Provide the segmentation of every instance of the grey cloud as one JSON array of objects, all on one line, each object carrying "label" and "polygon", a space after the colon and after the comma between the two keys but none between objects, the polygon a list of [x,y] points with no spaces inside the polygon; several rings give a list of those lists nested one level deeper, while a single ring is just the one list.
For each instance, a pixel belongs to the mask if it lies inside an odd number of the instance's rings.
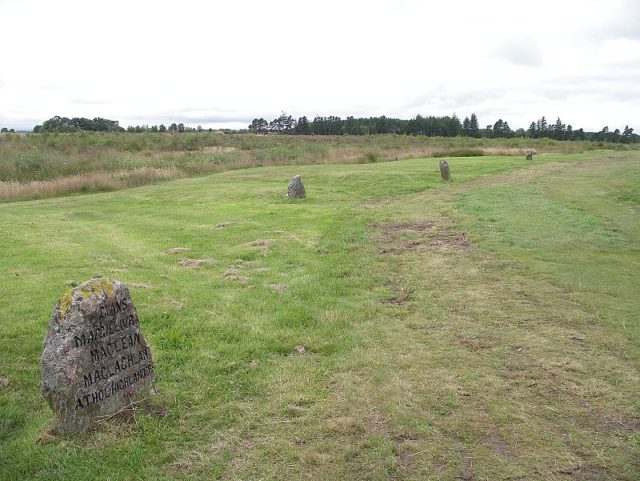
[{"label": "grey cloud", "polygon": [[640,2],[637,0],[628,0],[617,19],[607,29],[612,37],[617,38],[640,39]]},{"label": "grey cloud", "polygon": [[69,104],[90,105],[106,105],[114,103],[118,99],[112,99],[108,100],[102,99],[75,98],[69,99]]},{"label": "grey cloud", "polygon": [[587,34],[592,38],[598,41],[609,39],[623,39],[640,40],[640,2],[637,0],[628,0],[616,13],[615,18],[601,23]]},{"label": "grey cloud", "polygon": [[143,124],[178,123],[182,123],[188,126],[207,125],[226,123],[239,123],[248,125],[255,116],[243,114],[228,114],[220,113],[208,114],[195,112],[192,110],[177,111],[151,114],[144,116],[129,115],[124,123],[137,124]]},{"label": "grey cloud", "polygon": [[550,80],[540,87],[540,94],[552,100],[583,95],[600,99],[620,100],[624,101],[640,99],[640,68],[628,68],[626,69],[619,69],[587,75],[582,75],[559,77]]},{"label": "grey cloud", "polygon": [[533,67],[541,65],[543,61],[543,58],[539,48],[535,42],[529,38],[521,40],[519,39],[509,41],[509,43],[504,45],[498,49],[498,55],[502,58],[513,64],[518,65]]},{"label": "grey cloud", "polygon": [[[424,115],[451,115],[455,112],[458,117],[463,118],[474,112],[480,114],[480,106],[484,103],[501,100],[507,92],[504,88],[485,88],[473,90],[470,88],[464,92],[448,92],[445,87],[441,86],[432,90],[433,94],[425,94],[415,97],[401,106],[400,106],[398,115],[403,118],[410,118],[417,114]],[[501,110],[503,118],[512,110],[508,112]]]},{"label": "grey cloud", "polygon": [[43,119],[27,118],[11,118],[0,116],[0,127],[13,128],[17,130],[31,130],[34,126],[42,123]]},{"label": "grey cloud", "polygon": [[178,121],[191,124],[195,123],[200,124],[220,123],[233,122],[243,122],[250,123],[254,117],[243,115],[235,116],[221,115],[198,116],[177,114],[169,118],[174,121]]},{"label": "grey cloud", "polygon": [[485,89],[470,90],[466,92],[460,93],[453,96],[451,101],[456,105],[465,105],[476,104],[490,100],[500,99],[509,92],[504,88],[483,88]]}]

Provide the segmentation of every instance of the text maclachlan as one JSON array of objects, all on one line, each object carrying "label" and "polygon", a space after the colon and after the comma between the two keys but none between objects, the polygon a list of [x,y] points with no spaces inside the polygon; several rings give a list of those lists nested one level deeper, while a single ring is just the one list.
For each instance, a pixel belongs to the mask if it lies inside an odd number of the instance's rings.
[{"label": "text maclachlan", "polygon": [[103,365],[92,370],[88,373],[83,375],[84,387],[87,388],[100,381],[105,381],[149,359],[149,352],[147,348],[145,348],[135,353],[126,354],[117,359],[113,365]]},{"label": "text maclachlan", "polygon": [[101,403],[122,390],[128,388],[141,381],[153,373],[153,365],[150,364],[121,379],[111,382],[110,386],[99,389],[77,398],[75,407],[76,411],[79,409],[83,409],[95,404]]}]

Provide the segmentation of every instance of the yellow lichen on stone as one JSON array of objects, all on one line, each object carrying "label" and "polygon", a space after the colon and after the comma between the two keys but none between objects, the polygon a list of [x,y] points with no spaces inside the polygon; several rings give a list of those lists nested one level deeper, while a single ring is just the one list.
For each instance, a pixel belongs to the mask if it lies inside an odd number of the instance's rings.
[{"label": "yellow lichen on stone", "polygon": [[81,292],[84,298],[94,297],[97,298],[102,296],[103,294],[105,298],[114,299],[113,285],[112,281],[103,277],[92,279],[86,283],[86,285],[82,287]]},{"label": "yellow lichen on stone", "polygon": [[59,306],[60,316],[63,317],[68,313],[73,298],[78,289],[83,298],[88,299],[92,298],[97,299],[103,296],[108,299],[114,299],[115,295],[113,287],[113,281],[103,277],[91,279],[75,289],[68,290],[59,301]]},{"label": "yellow lichen on stone", "polygon": [[114,297],[113,285],[113,281],[112,281],[105,277],[98,279],[101,285],[102,289],[105,294],[106,297],[113,299]]},{"label": "yellow lichen on stone", "polygon": [[60,309],[59,307],[60,316],[63,317],[66,315],[69,310],[71,302],[73,295],[73,289],[69,289],[63,296],[60,300],[59,303]]}]

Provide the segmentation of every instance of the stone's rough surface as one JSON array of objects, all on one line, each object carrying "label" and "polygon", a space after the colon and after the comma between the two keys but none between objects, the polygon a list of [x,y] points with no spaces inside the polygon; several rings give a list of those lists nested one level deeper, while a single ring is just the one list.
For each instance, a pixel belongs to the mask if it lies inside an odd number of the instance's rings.
[{"label": "stone's rough surface", "polygon": [[525,151],[526,159],[527,160],[533,160],[533,155],[536,153],[534,149],[528,149]]},{"label": "stone's rough surface", "polygon": [[448,164],[446,160],[442,159],[444,160],[440,160],[440,164],[439,162],[441,176],[444,181],[451,181],[450,169]]},{"label": "stone's rough surface", "polygon": [[306,194],[305,189],[302,183],[301,178],[298,174],[292,178],[288,186],[287,198],[293,198],[302,199],[306,198]]},{"label": "stone's rough surface", "polygon": [[154,371],[150,351],[140,328],[139,320],[128,289],[124,283],[97,276],[66,292],[55,308],[42,353],[42,393],[49,403],[55,415],[55,431],[63,433],[68,433],[86,430],[97,417],[115,413],[132,402],[136,395],[151,389]]}]

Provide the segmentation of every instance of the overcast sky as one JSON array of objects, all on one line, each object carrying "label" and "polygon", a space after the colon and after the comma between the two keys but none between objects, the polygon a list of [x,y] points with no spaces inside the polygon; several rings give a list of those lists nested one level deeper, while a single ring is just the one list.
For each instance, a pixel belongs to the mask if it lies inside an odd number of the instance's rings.
[{"label": "overcast sky", "polygon": [[106,117],[127,125],[181,122],[193,127],[245,127],[255,116],[271,120],[284,111],[294,116],[338,115],[412,117],[416,115],[457,115],[462,119],[475,111],[482,127],[502,117],[513,128],[524,127],[544,115],[551,123],[559,116],[566,123],[589,130],[624,128],[626,124],[640,131],[640,0],[420,0],[271,0],[215,1],[111,0],[107,2],[64,0],[0,0],[0,127],[28,129],[53,116]]}]

